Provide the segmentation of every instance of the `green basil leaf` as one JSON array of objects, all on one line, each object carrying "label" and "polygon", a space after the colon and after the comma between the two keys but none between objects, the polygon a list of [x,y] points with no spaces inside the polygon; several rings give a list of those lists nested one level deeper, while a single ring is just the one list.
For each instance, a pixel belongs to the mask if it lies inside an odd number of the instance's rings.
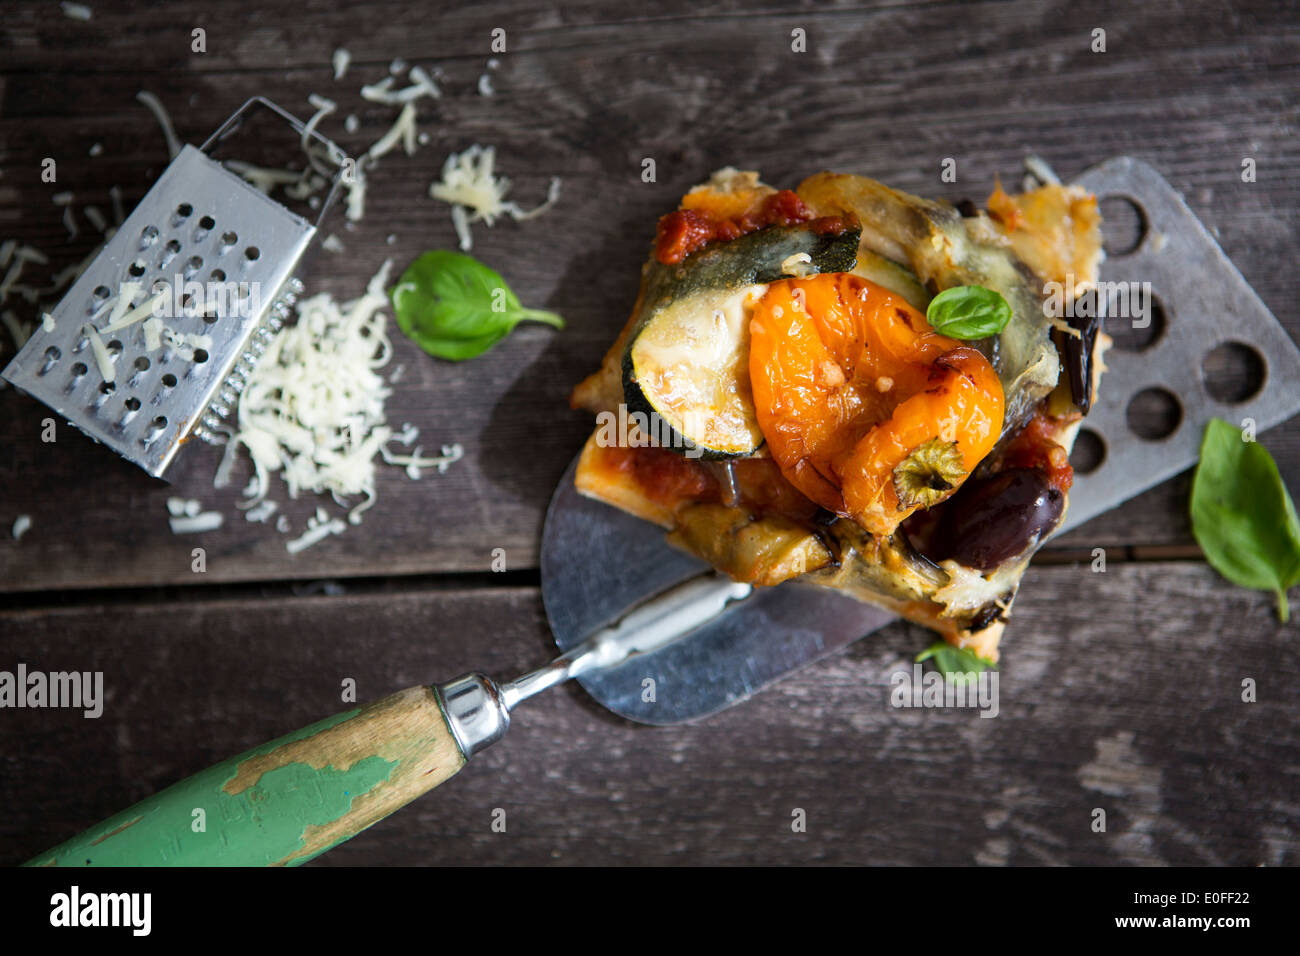
[{"label": "green basil leaf", "polygon": [[1257,441],[1246,441],[1240,429],[1216,417],[1207,425],[1193,482],[1190,507],[1193,533],[1211,566],[1230,581],[1246,588],[1273,591],[1277,596],[1279,618],[1285,622],[1290,618],[1286,590],[1300,582],[1300,523],[1292,500],[1270,453]]},{"label": "green basil leaf", "polygon": [[476,357],[493,347],[523,320],[541,321],[563,329],[563,319],[555,313],[524,307],[499,273],[469,256],[458,252],[435,250],[423,254],[408,266],[390,295],[399,327],[427,353],[455,361]]},{"label": "green basil leaf", "polygon": [[937,669],[944,674],[947,679],[957,683],[965,683],[969,675],[979,674],[993,665],[970,649],[956,647],[945,641],[938,641],[922,652],[914,660],[919,663],[932,658]]},{"label": "green basil leaf", "polygon": [[979,286],[959,286],[942,291],[931,300],[927,309],[927,320],[935,330],[944,335],[961,340],[972,340],[998,334],[1005,328],[1012,316],[1011,307],[998,292]]}]

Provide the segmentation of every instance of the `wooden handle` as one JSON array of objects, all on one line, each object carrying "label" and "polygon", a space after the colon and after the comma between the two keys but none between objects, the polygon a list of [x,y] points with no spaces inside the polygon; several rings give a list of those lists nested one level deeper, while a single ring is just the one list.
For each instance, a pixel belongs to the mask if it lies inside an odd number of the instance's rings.
[{"label": "wooden handle", "polygon": [[28,866],[297,865],[350,838],[454,775],[466,763],[432,687],[414,687],[317,723],[242,754],[180,782],[30,861]]}]

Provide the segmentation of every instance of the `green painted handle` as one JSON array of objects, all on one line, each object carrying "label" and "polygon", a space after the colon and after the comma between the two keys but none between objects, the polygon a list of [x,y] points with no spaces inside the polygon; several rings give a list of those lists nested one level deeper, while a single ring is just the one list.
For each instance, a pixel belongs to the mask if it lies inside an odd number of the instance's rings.
[{"label": "green painted handle", "polygon": [[242,754],[180,782],[30,861],[28,866],[298,865],[350,838],[454,775],[465,763],[433,688],[414,687],[317,723]]}]

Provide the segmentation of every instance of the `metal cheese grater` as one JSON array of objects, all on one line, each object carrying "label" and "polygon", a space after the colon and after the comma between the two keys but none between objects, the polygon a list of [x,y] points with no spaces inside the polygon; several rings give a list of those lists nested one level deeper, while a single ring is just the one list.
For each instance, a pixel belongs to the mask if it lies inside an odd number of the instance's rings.
[{"label": "metal cheese grater", "polygon": [[[41,324],[2,374],[9,382],[50,407],[90,437],[159,478],[191,435],[209,440],[234,405],[258,357],[287,316],[302,286],[292,276],[338,192],[347,159],[337,146],[270,101],[258,96],[245,103],[199,148],[185,146],[52,312],[55,327],[47,332]],[[337,167],[316,223],[310,223],[221,165],[209,155],[211,148],[237,130],[254,107],[267,108],[299,132],[321,143]],[[113,369],[113,382],[106,381],[86,327],[106,328],[125,283],[138,283],[133,309],[162,297],[148,317],[160,316],[165,329],[162,342],[150,350],[146,318],[100,336]]]}]

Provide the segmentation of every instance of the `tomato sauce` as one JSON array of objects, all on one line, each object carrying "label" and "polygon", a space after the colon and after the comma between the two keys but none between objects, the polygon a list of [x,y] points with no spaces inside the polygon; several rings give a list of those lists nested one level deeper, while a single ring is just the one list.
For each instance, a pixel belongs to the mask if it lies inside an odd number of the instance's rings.
[{"label": "tomato sauce", "polygon": [[641,489],[651,498],[659,503],[672,507],[684,499],[694,501],[716,501],[721,498],[716,479],[697,461],[687,459],[675,450],[653,446],[637,447],[618,446],[602,449],[610,468],[630,475]]},{"label": "tomato sauce", "polygon": [[773,225],[789,226],[807,222],[815,233],[836,236],[848,229],[848,222],[841,216],[814,217],[804,202],[792,190],[782,190],[767,197],[757,211],[735,217],[721,218],[699,209],[679,210],[661,217],[657,227],[656,256],[659,262],[669,265],[677,264],[693,253],[716,241],[728,241]]},{"label": "tomato sauce", "polygon": [[1067,451],[1051,437],[1055,429],[1044,409],[1040,406],[1028,423],[1007,445],[1001,470],[1016,468],[1035,468],[1045,473],[1049,484],[1063,492],[1068,492],[1073,483],[1073,471]]}]

